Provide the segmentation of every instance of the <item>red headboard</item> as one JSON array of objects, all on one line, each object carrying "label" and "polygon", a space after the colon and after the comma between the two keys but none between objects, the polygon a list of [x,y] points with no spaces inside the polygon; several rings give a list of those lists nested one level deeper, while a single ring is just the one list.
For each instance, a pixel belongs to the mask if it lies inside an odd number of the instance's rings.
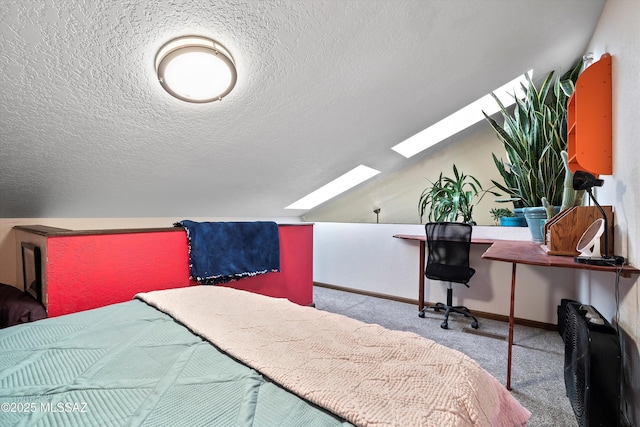
[{"label": "red headboard", "polygon": [[[143,232],[51,235],[47,238],[46,291],[48,302],[48,313],[49,317],[80,311],[129,300],[138,292],[190,286],[197,284],[189,279],[187,239],[183,228],[174,230],[148,231]],[[303,225],[279,225],[281,271],[247,278],[225,285],[275,297],[284,297],[303,306],[313,304],[312,288],[313,260],[313,226],[309,223]]]}]

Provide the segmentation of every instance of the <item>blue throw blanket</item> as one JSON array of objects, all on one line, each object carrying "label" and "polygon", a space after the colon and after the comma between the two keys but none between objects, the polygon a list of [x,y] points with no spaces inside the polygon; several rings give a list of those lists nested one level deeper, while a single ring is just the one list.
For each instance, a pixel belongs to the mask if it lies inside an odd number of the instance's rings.
[{"label": "blue throw blanket", "polygon": [[188,220],[183,220],[173,225],[185,227],[189,245],[190,278],[202,284],[212,284],[225,283],[243,278],[280,270],[280,255],[278,225],[274,222],[196,222]]}]

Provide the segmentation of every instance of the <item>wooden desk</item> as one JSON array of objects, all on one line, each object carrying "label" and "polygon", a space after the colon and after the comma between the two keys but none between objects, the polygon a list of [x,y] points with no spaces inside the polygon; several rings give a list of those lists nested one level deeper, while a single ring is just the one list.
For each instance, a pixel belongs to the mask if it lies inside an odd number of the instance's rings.
[{"label": "wooden desk", "polygon": [[[422,311],[424,307],[424,297],[425,275],[424,276],[425,268],[425,256],[426,252],[425,248],[426,238],[426,233],[423,235],[409,235],[401,234],[395,235],[392,237],[408,240],[414,240],[419,242],[420,251],[419,266],[419,287],[418,306],[418,310]],[[482,244],[489,245],[495,242],[496,240],[491,239],[473,238],[472,236],[471,244]]]},{"label": "wooden desk", "polygon": [[[511,391],[511,373],[514,318],[515,289],[516,281],[516,267],[517,263],[524,264],[551,267],[559,267],[597,271],[616,272],[619,267],[609,266],[599,266],[577,263],[574,261],[573,257],[563,256],[547,255],[542,249],[539,244],[529,241],[495,241],[485,252],[481,257],[484,259],[507,262],[512,262],[512,270],[510,304],[509,321],[508,348],[507,375],[507,381],[506,388]],[[639,274],[640,270],[625,264],[620,270],[620,274],[625,277],[629,277],[632,274]]]},{"label": "wooden desk", "polygon": [[[576,263],[572,257],[567,256],[547,255],[542,249],[540,245],[531,241],[521,240],[480,239],[472,237],[472,244],[487,244],[491,246],[483,253],[482,258],[488,260],[508,262],[512,263],[511,293],[510,298],[508,345],[507,376],[506,388],[511,391],[511,376],[512,354],[514,323],[515,285],[516,281],[516,264],[536,265],[546,267],[556,267],[609,272],[617,272],[616,267],[600,266]],[[418,298],[419,310],[424,309],[424,291],[425,249],[426,235],[409,235],[399,234],[392,237],[403,239],[420,241],[419,297]],[[619,272],[624,277],[629,277],[633,274],[640,274],[640,270],[625,264]]]}]

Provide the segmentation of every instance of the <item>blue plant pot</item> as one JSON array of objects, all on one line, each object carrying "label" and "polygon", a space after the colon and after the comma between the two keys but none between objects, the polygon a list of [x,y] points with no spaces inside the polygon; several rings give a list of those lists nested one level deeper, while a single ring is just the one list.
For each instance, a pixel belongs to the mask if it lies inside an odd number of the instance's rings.
[{"label": "blue plant pot", "polygon": [[[540,244],[544,243],[544,226],[548,220],[545,207],[540,206],[538,207],[527,207],[523,208],[524,215],[532,237],[532,241]],[[556,205],[555,210],[556,215],[559,211],[560,207]]]},{"label": "blue plant pot", "polygon": [[523,227],[527,226],[526,220],[525,217],[519,217],[515,216],[517,217],[500,217],[499,222],[500,220],[500,226],[521,227]]}]

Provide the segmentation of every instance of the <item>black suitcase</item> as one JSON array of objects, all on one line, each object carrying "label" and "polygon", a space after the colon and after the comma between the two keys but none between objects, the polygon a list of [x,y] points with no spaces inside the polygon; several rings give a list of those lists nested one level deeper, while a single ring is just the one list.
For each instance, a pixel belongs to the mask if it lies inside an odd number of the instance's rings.
[{"label": "black suitcase", "polygon": [[566,392],[580,427],[611,426],[620,426],[620,402],[621,356],[619,340],[616,331],[606,319],[593,307],[570,301],[566,306],[564,325],[565,359],[564,371]]}]

